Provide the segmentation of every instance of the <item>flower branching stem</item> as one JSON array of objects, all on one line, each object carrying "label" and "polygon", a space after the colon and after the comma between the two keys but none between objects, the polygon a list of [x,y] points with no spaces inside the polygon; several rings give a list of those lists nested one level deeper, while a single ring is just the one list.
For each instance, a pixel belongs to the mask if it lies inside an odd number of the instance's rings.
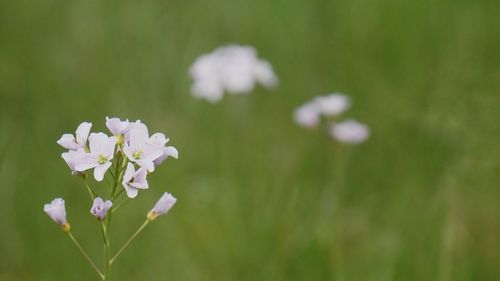
[{"label": "flower branching stem", "polygon": [[84,250],[80,244],[72,234],[71,231],[69,231],[65,233],[67,233],[69,237],[79,250],[88,262],[96,272],[101,278],[102,279],[104,279],[104,275],[103,274],[98,268],[92,260]]},{"label": "flower branching stem", "polygon": [[112,264],[117,258],[129,245],[142,231],[149,223],[150,221],[151,220],[147,219],[146,220],[138,229],[125,243],[120,249],[113,257],[110,261],[110,264]]},{"label": "flower branching stem", "polygon": [[112,213],[114,213],[122,206],[127,202],[129,198],[127,196],[123,201],[119,203],[116,207],[112,209]]},{"label": "flower branching stem", "polygon": [[[103,235],[105,256],[104,273],[103,281],[110,281],[110,272],[112,261],[110,251],[110,232],[112,216],[113,212],[121,206],[126,200],[116,206],[113,206],[108,213],[104,222],[101,223],[101,227]],[[114,181],[111,188],[110,196],[114,202],[118,197],[121,193],[121,191],[117,193],[117,189],[121,180],[123,176],[124,168],[127,162],[125,158],[121,152],[118,152],[117,154],[114,173],[112,173]]]},{"label": "flower branching stem", "polygon": [[97,197],[97,193],[95,191],[89,184],[85,178],[83,178],[83,181],[85,186],[88,191],[91,198],[93,200]]}]

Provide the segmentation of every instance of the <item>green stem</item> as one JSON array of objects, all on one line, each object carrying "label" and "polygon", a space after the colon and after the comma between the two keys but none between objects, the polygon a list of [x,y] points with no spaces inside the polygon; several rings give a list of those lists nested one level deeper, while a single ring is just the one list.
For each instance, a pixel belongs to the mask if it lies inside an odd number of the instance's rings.
[{"label": "green stem", "polygon": [[70,238],[86,259],[92,267],[103,280],[104,278],[104,276],[92,260],[88,255],[83,249],[82,247],[69,230],[67,233]]},{"label": "green stem", "polygon": [[149,223],[150,221],[151,220],[147,219],[146,220],[139,228],[125,243],[121,248],[113,257],[110,261],[110,264],[112,264],[116,259],[128,246],[140,233]]},{"label": "green stem", "polygon": [[126,198],[115,207],[113,208],[111,212],[114,213],[123,205],[127,202],[129,198],[128,197]]},{"label": "green stem", "polygon": [[118,199],[121,194],[123,193],[124,189],[123,187],[112,199],[113,203],[116,199]]},{"label": "green stem", "polygon": [[[110,272],[112,263],[110,259],[110,237],[109,233],[111,226],[112,215],[114,210],[114,206],[108,211],[106,219],[106,224],[102,223],[102,227],[103,235],[105,242],[105,264],[104,281],[110,281]],[[113,174],[114,182],[112,186],[110,197],[113,198],[115,197],[116,190],[122,176],[122,166],[128,161],[124,160],[124,156],[120,153],[116,153],[117,157],[116,158],[116,163],[115,170]]]},{"label": "green stem", "polygon": [[97,196],[97,193],[95,191],[88,183],[86,179],[83,179],[84,184],[86,188],[89,193],[89,194],[93,201]]},{"label": "green stem", "polygon": [[102,278],[106,281],[108,281],[110,277],[109,271],[110,267],[110,261],[109,263],[110,253],[109,240],[108,238],[107,229],[104,222],[101,221],[101,230],[104,242],[105,261],[104,262],[104,278]]}]

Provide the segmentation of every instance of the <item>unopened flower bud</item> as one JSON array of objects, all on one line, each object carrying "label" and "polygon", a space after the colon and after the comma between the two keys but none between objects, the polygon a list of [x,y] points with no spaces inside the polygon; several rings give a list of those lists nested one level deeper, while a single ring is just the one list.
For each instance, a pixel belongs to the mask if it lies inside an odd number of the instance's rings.
[{"label": "unopened flower bud", "polygon": [[158,201],[152,210],[148,213],[147,218],[151,221],[155,220],[157,217],[165,214],[169,212],[169,211],[173,206],[176,203],[177,199],[167,192],[166,191]]},{"label": "unopened flower bud", "polygon": [[62,227],[65,232],[69,231],[70,227],[70,226],[66,219],[65,201],[61,198],[57,198],[53,200],[52,201],[52,202],[44,205],[44,211],[51,219]]}]

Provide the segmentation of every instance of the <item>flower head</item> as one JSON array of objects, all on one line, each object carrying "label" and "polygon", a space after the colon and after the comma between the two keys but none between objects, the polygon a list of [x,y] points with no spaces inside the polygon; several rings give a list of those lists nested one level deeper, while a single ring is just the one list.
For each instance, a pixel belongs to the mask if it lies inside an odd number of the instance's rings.
[{"label": "flower head", "polygon": [[66,217],[65,202],[62,198],[56,198],[49,203],[44,205],[44,211],[51,219],[62,227],[64,231],[69,231],[70,227],[68,222],[67,221]]},{"label": "flower head", "polygon": [[149,212],[147,216],[150,221],[151,219],[151,221],[155,219],[159,216],[163,215],[169,212],[169,211],[173,206],[176,203],[177,199],[167,192],[165,192],[155,205],[153,209]]},{"label": "flower head", "polygon": [[363,142],[369,137],[370,133],[369,128],[365,125],[357,121],[350,119],[352,120],[347,120],[339,123],[335,123],[330,126],[330,135],[335,139],[341,142],[347,143],[358,144]]},{"label": "flower head", "polygon": [[338,93],[334,93],[329,95],[316,97],[314,100],[318,107],[320,114],[328,116],[335,116],[340,114],[344,112],[348,109],[350,105],[350,101],[348,97],[342,94]]},{"label": "flower head", "polygon": [[148,183],[146,179],[147,176],[147,172],[146,168],[142,167],[136,171],[132,163],[128,163],[127,168],[123,177],[122,184],[129,198],[136,198],[139,189],[148,189]]},{"label": "flower head", "polygon": [[124,145],[123,151],[129,160],[136,163],[140,166],[146,168],[150,172],[154,171],[154,165],[153,161],[162,155],[164,152],[162,147],[150,143],[150,139],[147,127],[143,123],[135,122],[132,127],[128,133],[127,140]]},{"label": "flower head", "polygon": [[93,205],[90,210],[91,214],[95,216],[100,220],[104,219],[105,218],[107,214],[109,209],[111,208],[113,204],[110,200],[103,201],[101,197],[96,197],[94,200]]},{"label": "flower head", "polygon": [[102,181],[105,173],[109,168],[112,165],[111,160],[113,159],[116,142],[117,139],[114,136],[110,137],[103,133],[92,133],[89,138],[90,152],[85,154],[78,158],[78,161],[74,165],[75,170],[81,172],[89,169],[94,168],[94,176],[97,181]]},{"label": "flower head", "polygon": [[75,137],[71,134],[64,134],[57,142],[58,144],[67,149],[71,150],[75,150],[84,149],[89,135],[92,124],[88,122],[84,122],[80,124],[76,130]]},{"label": "flower head", "polygon": [[230,45],[215,49],[212,53],[202,55],[194,62],[190,68],[189,73],[194,82],[191,88],[193,95],[211,102],[219,101],[222,98],[224,91],[234,94],[246,94],[253,90],[257,83],[265,87],[270,88],[276,85],[278,80],[272,69],[271,65],[267,61],[258,59],[256,50],[252,47],[248,46]]},{"label": "flower head", "polygon": [[294,113],[294,119],[297,124],[303,127],[310,128],[315,127],[319,124],[320,120],[320,117],[319,108],[317,104],[313,102],[310,102],[303,105],[296,109]]}]

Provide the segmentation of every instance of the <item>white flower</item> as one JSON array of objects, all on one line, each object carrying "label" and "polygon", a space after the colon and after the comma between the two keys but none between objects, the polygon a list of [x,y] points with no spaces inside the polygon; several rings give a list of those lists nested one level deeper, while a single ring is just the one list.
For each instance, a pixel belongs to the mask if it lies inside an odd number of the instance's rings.
[{"label": "white flower", "polygon": [[313,102],[309,102],[301,106],[295,110],[294,115],[294,119],[297,124],[303,127],[305,127],[310,128],[315,127],[319,124],[320,120],[320,117],[319,108],[317,104]]},{"label": "white flower", "polygon": [[178,159],[178,152],[176,148],[172,146],[165,146],[169,141],[169,139],[162,133],[154,133],[150,138],[148,142],[150,144],[155,145],[162,148],[163,150],[163,154],[159,157],[153,161],[154,165],[157,166],[159,165],[165,160],[169,157],[174,157],[172,158]]},{"label": "white flower", "polygon": [[83,122],[77,128],[75,136],[71,134],[64,134],[57,142],[58,144],[67,149],[72,150],[77,150],[85,148],[92,124],[88,122]]},{"label": "white flower", "polygon": [[98,220],[102,220],[107,214],[109,209],[112,207],[113,203],[109,200],[103,201],[101,197],[96,197],[93,202],[93,206],[92,206],[90,211],[92,215],[97,216]]},{"label": "white flower", "polygon": [[335,93],[328,95],[324,96],[320,96],[314,99],[314,103],[316,103],[319,109],[319,111],[322,115],[333,116],[338,115],[344,112],[348,109],[350,105],[350,101],[347,96],[339,93]]},{"label": "white flower", "polygon": [[162,147],[155,145],[149,143],[149,135],[147,127],[143,123],[135,122],[132,127],[128,133],[127,140],[124,145],[123,151],[129,160],[138,164],[139,166],[144,167],[150,172],[154,171],[154,165],[153,161],[162,155],[164,152]]},{"label": "white flower", "polygon": [[147,170],[143,167],[135,171],[134,165],[128,162],[127,168],[123,177],[122,184],[129,198],[135,198],[138,193],[138,189],[148,189],[148,183],[146,179],[147,175]]},{"label": "white flower", "polygon": [[364,141],[369,137],[370,133],[369,128],[365,125],[358,122],[354,120],[347,120],[339,123],[335,123],[330,126],[330,135],[337,140],[341,142],[356,144],[362,143]]},{"label": "white flower", "polygon": [[67,224],[65,205],[65,201],[61,198],[57,198],[53,200],[52,199],[51,203],[47,204],[44,205],[44,212],[55,222],[60,225],[64,225]]},{"label": "white flower", "polygon": [[147,215],[148,219],[153,220],[157,218],[159,216],[166,214],[173,206],[176,203],[177,199],[167,192],[166,191],[155,205],[153,209]]},{"label": "white flower", "polygon": [[82,172],[89,169],[94,168],[94,178],[98,181],[102,181],[105,173],[109,168],[112,165],[111,160],[113,159],[115,147],[117,139],[114,136],[110,137],[103,133],[91,133],[89,139],[90,153],[86,153],[80,157],[78,159],[77,163],[73,164],[76,171]]},{"label": "white flower", "polygon": [[76,171],[75,166],[83,155],[85,155],[84,149],[82,149],[75,151],[71,150],[67,152],[62,153],[61,156],[65,161],[68,166],[71,170],[73,175],[75,175],[79,173],[80,172]]},{"label": "white flower", "polygon": [[222,99],[224,90],[220,84],[216,79],[201,79],[195,81],[191,88],[192,95],[198,98],[204,99],[212,103],[218,102]]},{"label": "white flower", "polygon": [[107,127],[114,136],[119,136],[124,134],[129,130],[131,126],[129,121],[128,120],[122,121],[118,118],[112,118],[106,117],[106,125]]},{"label": "white flower", "polygon": [[277,78],[273,71],[271,66],[267,61],[258,59],[255,49],[249,46],[230,45],[215,49],[212,53],[202,55],[193,63],[189,70],[189,73],[194,82],[191,89],[193,95],[211,102],[217,102],[222,98],[224,91],[234,94],[246,94],[254,89],[256,82],[267,88],[274,87],[277,83]]},{"label": "white flower", "polygon": [[271,88],[275,87],[278,83],[278,79],[272,69],[272,67],[270,63],[264,60],[260,60],[258,64],[256,65],[255,69],[255,73],[257,81],[263,86],[267,88]]}]

